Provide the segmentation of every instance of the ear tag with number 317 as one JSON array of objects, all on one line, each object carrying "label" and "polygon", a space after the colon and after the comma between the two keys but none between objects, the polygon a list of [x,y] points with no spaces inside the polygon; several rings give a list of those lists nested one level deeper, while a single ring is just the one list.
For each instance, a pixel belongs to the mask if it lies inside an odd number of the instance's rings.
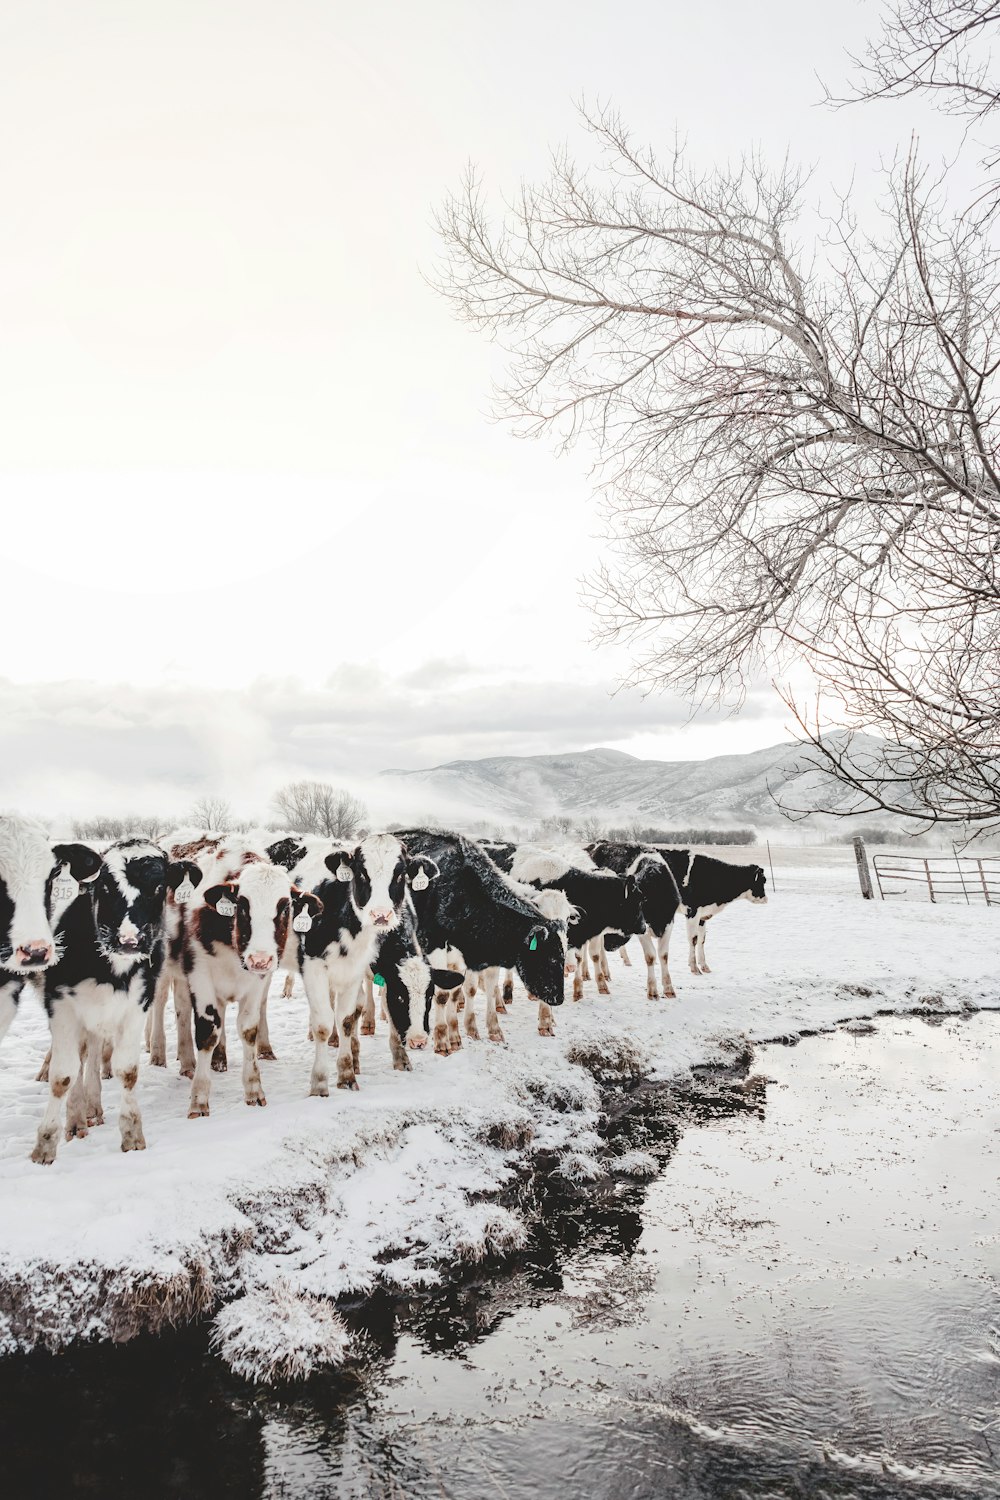
[{"label": "ear tag with number 317", "polygon": [[218,914],[225,917],[231,917],[235,915],[236,911],[236,907],[234,903],[227,898],[222,898],[216,902],[215,909]]},{"label": "ear tag with number 317", "polygon": [[73,901],[79,893],[80,888],[78,882],[70,875],[64,871],[53,881],[52,890],[53,899],[58,902],[64,903]]},{"label": "ear tag with number 317", "polygon": [[181,903],[188,903],[194,896],[195,892],[195,888],[189,876],[185,876],[175,889],[175,900]]},{"label": "ear tag with number 317", "polygon": [[294,917],[292,924],[293,930],[297,933],[306,933],[311,929],[312,923],[312,918],[310,914],[307,910],[303,910]]}]

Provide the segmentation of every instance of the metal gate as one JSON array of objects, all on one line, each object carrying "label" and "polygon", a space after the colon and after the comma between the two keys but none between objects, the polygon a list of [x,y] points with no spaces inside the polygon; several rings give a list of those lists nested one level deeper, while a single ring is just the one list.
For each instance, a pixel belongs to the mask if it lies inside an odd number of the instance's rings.
[{"label": "metal gate", "polygon": [[877,854],[872,861],[881,898],[900,895],[925,895],[931,902],[955,901],[1000,906],[1000,856],[936,855],[927,857],[899,854]]}]

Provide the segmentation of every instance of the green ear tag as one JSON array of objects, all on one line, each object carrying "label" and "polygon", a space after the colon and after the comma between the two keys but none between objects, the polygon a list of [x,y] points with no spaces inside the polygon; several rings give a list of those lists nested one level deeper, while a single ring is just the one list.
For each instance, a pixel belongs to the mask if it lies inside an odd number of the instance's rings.
[{"label": "green ear tag", "polygon": [[383,976],[376,972],[373,977],[375,985],[379,987],[385,987],[386,982]]},{"label": "green ear tag", "polygon": [[533,951],[537,950],[538,942],[537,936],[531,936],[529,943],[529,950]]}]

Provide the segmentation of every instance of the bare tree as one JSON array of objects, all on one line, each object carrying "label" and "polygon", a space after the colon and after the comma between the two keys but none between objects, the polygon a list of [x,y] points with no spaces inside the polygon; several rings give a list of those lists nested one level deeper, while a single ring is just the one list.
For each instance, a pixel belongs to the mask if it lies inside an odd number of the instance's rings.
[{"label": "bare tree", "polygon": [[190,816],[192,823],[210,832],[227,832],[233,829],[234,821],[230,802],[219,796],[202,796],[192,806]]},{"label": "bare tree", "polygon": [[140,815],[97,815],[88,819],[74,821],[72,825],[75,838],[103,841],[141,835],[155,843],[172,827],[172,820],[156,815],[144,814]]},{"label": "bare tree", "polygon": [[[791,168],[772,175],[754,158],[734,170],[695,171],[678,147],[663,158],[636,146],[614,112],[582,116],[601,152],[600,173],[580,171],[567,153],[556,155],[548,181],[523,189],[495,228],[473,174],[444,206],[438,223],[447,253],[439,283],[463,317],[509,348],[509,377],[497,405],[523,432],[549,434],[564,447],[584,438],[596,452],[612,558],[588,583],[600,639],[631,641],[637,684],[678,689],[694,702],[739,701],[763,674],[786,684],[804,660],[819,693],[819,713],[798,710],[800,724],[821,754],[823,722],[876,730],[891,744],[887,763],[848,771],[862,806],[988,824],[1000,817],[1000,579],[1000,454],[998,450],[998,261],[982,224],[946,215],[934,183],[910,155],[888,173],[882,234],[865,240],[844,202],[809,255],[800,251],[805,183]],[[922,771],[915,784],[911,759],[916,747]]]},{"label": "bare tree", "polygon": [[286,785],[275,794],[274,807],[277,814],[290,829],[300,833],[313,833],[336,839],[349,839],[358,835],[361,824],[367,819],[367,810],[362,802],[347,791],[323,782],[301,780]]},{"label": "bare tree", "polygon": [[[877,99],[897,99],[919,94],[929,98],[942,110],[975,126],[984,125],[995,133],[996,121],[992,119],[1000,103],[1000,79],[994,78],[991,48],[1000,26],[1000,0],[894,0],[884,11],[881,33],[868,46],[862,56],[852,58],[857,70],[857,85],[850,99],[837,99],[828,88],[827,99],[835,104]],[[982,164],[988,176],[975,205],[993,213],[1000,202],[1000,150],[986,142]]]}]

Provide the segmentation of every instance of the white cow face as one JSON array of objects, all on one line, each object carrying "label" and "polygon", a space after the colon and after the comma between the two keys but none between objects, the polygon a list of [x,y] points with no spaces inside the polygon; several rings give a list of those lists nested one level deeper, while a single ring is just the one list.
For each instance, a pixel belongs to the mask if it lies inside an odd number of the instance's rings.
[{"label": "white cow face", "polygon": [[51,844],[43,827],[32,820],[11,814],[0,816],[0,969],[15,973],[38,971],[50,966],[58,956],[54,931],[63,912],[78,894],[80,883],[92,881],[101,867],[101,856],[83,844]]}]

